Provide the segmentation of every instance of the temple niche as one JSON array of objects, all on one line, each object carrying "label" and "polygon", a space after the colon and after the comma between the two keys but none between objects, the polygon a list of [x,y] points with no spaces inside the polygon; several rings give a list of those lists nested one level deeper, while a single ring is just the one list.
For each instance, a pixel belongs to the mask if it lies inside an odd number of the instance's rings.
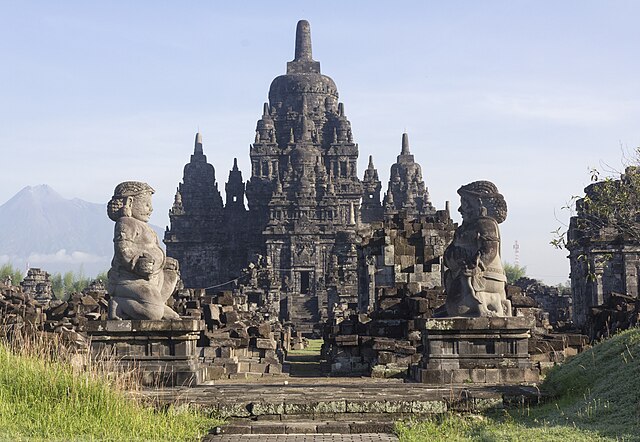
[{"label": "temple niche", "polygon": [[[362,242],[373,245],[371,240],[386,219],[398,223],[436,214],[423,181],[421,168],[410,152],[407,134],[403,134],[400,155],[391,169],[391,180],[383,203],[381,196],[382,186],[371,157],[362,181],[358,176],[357,163],[359,152],[344,105],[340,102],[336,83],[321,72],[319,62],[313,59],[309,22],[303,20],[297,23],[294,59],[287,63],[286,73],[273,79],[250,149],[251,173],[245,183],[235,162],[225,186],[226,202],[222,202],[213,166],[205,160],[201,135],[197,135],[194,153],[185,168],[183,182],[179,185],[165,236],[167,254],[179,260],[185,287],[231,289],[235,279],[251,286],[251,279],[243,281],[250,264],[264,263],[269,268],[271,279],[268,298],[277,302],[280,319],[293,321],[301,332],[308,331],[317,323],[328,318],[334,305],[366,306],[370,301],[363,301],[363,263]],[[440,283],[439,256],[429,256],[433,263],[433,273]],[[446,226],[451,222],[447,212]],[[423,265],[419,256],[416,265]]]}]

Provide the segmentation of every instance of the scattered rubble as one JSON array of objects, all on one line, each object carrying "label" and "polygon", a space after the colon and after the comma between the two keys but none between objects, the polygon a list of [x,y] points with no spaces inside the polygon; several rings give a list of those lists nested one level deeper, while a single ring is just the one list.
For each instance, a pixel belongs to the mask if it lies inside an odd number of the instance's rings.
[{"label": "scattered rubble", "polygon": [[586,325],[586,330],[591,340],[597,340],[608,337],[620,331],[637,326],[640,322],[640,301],[638,298],[620,293],[612,292],[606,297],[606,301],[602,304],[591,308],[590,313]]},{"label": "scattered rubble", "polygon": [[269,307],[259,299],[253,299],[239,290],[218,292],[214,294],[208,294],[203,290],[183,290],[178,292],[177,300],[174,307],[179,314],[197,319],[205,319],[206,329],[198,343],[203,361],[208,367],[209,379],[236,378],[247,378],[282,374],[284,351],[283,344],[290,333],[289,328],[284,328],[277,318],[272,315]]}]

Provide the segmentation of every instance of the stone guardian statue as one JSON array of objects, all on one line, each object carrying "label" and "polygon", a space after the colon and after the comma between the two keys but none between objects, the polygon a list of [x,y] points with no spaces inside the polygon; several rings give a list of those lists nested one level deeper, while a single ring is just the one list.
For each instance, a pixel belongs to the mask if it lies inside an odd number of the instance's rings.
[{"label": "stone guardian statue", "polygon": [[494,184],[488,181],[476,181],[461,187],[457,192],[461,197],[461,205],[459,209],[463,222],[456,230],[453,241],[445,250],[444,259],[445,270],[446,307],[448,316],[484,317],[499,316],[512,316],[510,301],[506,297],[506,276],[501,262],[500,249],[501,242],[498,224],[506,220],[507,210],[506,202]]},{"label": "stone guardian statue", "polygon": [[108,273],[107,289],[110,296],[109,319],[175,320],[181,317],[165,303],[173,293],[179,278],[178,263],[175,259],[166,257],[164,250],[160,247],[158,237],[148,223],[152,210],[151,198],[154,191],[147,183],[128,181],[116,186],[113,196],[107,206],[108,217],[116,222],[114,233],[114,254],[111,267]]}]

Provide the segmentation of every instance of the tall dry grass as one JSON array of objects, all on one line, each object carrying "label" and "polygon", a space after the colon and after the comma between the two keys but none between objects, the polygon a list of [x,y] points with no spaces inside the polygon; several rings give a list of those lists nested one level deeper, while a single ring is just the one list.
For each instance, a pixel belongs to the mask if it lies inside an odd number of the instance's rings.
[{"label": "tall dry grass", "polygon": [[135,367],[126,370],[116,369],[119,365],[117,359],[107,354],[93,360],[82,345],[71,345],[59,334],[44,333],[30,330],[25,326],[14,326],[3,327],[4,333],[0,331],[0,440],[133,440],[137,441],[156,440],[184,441],[199,440],[211,428],[219,424],[218,420],[182,407],[173,407],[157,410],[130,397],[126,392],[141,388],[139,381],[140,377]]}]

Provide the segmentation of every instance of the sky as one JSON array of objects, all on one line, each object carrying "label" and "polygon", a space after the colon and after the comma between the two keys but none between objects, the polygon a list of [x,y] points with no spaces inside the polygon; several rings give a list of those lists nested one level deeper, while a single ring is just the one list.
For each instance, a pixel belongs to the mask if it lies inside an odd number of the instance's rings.
[{"label": "sky", "polygon": [[640,2],[634,1],[386,1],[249,1],[241,2],[95,1],[0,1],[0,205],[27,185],[48,184],[65,197],[106,203],[119,181],[143,180],[155,187],[153,224],[168,225],[168,211],[198,130],[203,134],[205,154],[214,167],[222,191],[235,156],[246,180],[249,175],[249,149],[272,79],[285,72],[287,62],[293,58],[296,21],[306,19],[310,21],[314,59],[321,62],[322,73],[334,78],[360,150],[359,173],[361,177],[371,154],[386,190],[390,166],[400,152],[401,134],[407,131],[416,161],[420,163],[433,205],[440,209],[450,200],[454,220],[459,221],[457,188],[479,178],[495,182],[509,205],[509,214],[502,226],[502,260],[515,263],[514,242],[519,244],[519,262],[530,276],[554,285],[568,280],[569,268],[566,251],[552,248],[553,231],[564,228],[571,213],[562,208],[589,183],[591,168],[622,171],[625,157],[640,145],[640,26]]}]

